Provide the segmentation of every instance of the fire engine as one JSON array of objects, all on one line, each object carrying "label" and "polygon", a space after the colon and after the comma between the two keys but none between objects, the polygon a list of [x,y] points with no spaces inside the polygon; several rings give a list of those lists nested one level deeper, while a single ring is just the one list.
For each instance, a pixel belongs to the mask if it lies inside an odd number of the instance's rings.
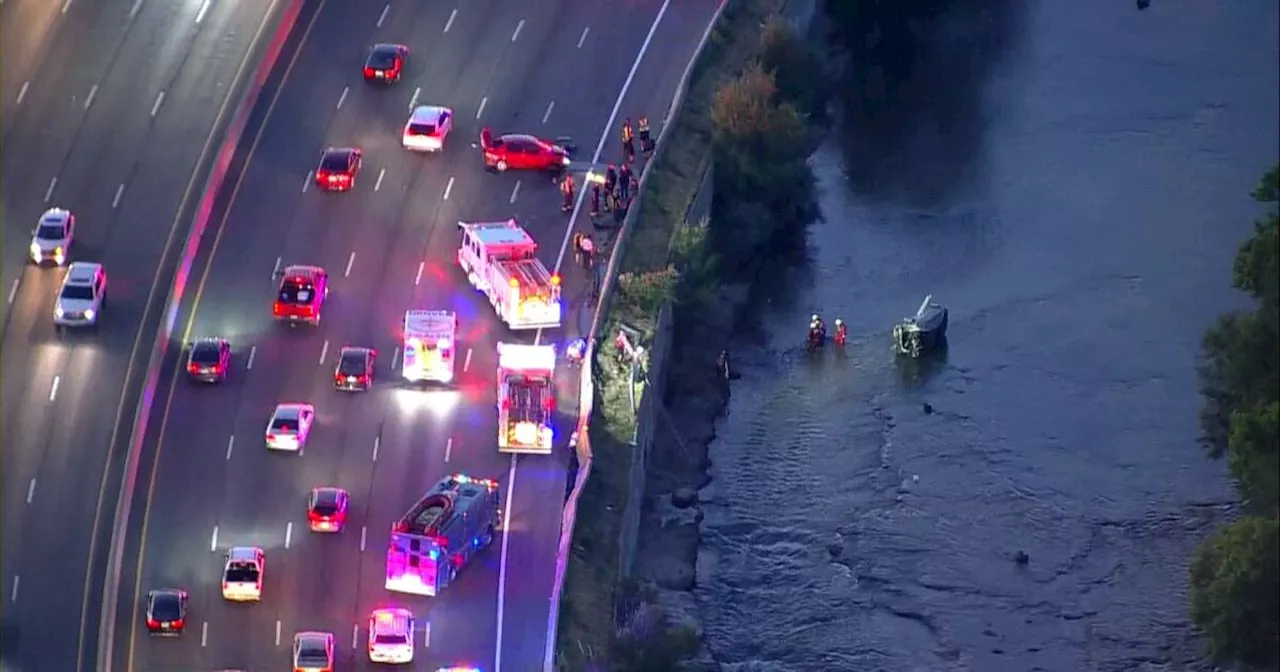
[{"label": "fire engine", "polygon": [[392,591],[428,596],[434,596],[454,581],[459,571],[478,553],[492,544],[501,522],[500,488],[495,480],[474,478],[461,474],[455,474],[441,479],[392,526],[387,558],[385,588]]},{"label": "fire engine", "polygon": [[552,421],[554,394],[552,384],[556,355],[553,346],[499,343],[497,347],[499,356],[498,377],[498,443],[500,452],[551,454],[554,436]]},{"label": "fire engine", "polygon": [[560,277],[550,273],[536,256],[538,246],[530,234],[514,218],[500,222],[459,222],[462,238],[457,260],[473,286],[485,293],[500,318],[512,330],[553,328],[560,326],[562,313]]},{"label": "fire engine", "polygon": [[405,379],[411,381],[435,381],[447,383],[454,379],[457,321],[455,313],[441,310],[411,310],[406,312],[404,319],[403,340],[402,374]]}]

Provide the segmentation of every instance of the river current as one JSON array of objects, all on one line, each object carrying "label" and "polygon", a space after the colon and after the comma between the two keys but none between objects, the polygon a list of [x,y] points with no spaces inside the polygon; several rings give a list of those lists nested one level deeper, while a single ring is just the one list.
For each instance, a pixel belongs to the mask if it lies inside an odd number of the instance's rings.
[{"label": "river current", "polygon": [[[1146,12],[1123,0],[994,0],[965,4],[912,25],[910,49],[886,39],[877,99],[849,118],[811,161],[821,184],[824,220],[810,229],[807,261],[781,278],[733,352],[740,374],[716,441],[696,590],[710,649],[728,670],[827,671],[1052,671],[1193,669],[1203,649],[1187,617],[1187,568],[1194,545],[1228,514],[1233,497],[1223,464],[1210,462],[1196,443],[1198,398],[1194,368],[1202,332],[1220,312],[1243,304],[1229,286],[1231,260],[1259,211],[1247,195],[1280,152],[1276,0],[1155,0]],[[896,362],[887,333],[895,321],[913,312],[927,293],[950,308],[949,350],[940,361]],[[846,350],[808,357],[800,345],[811,312],[848,322],[851,340]],[[1030,555],[1026,567],[1012,561],[1019,549]]]}]

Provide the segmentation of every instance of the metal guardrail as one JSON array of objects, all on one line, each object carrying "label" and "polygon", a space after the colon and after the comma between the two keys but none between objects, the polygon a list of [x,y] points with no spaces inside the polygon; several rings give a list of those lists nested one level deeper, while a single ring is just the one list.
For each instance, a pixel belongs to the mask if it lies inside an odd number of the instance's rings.
[{"label": "metal guardrail", "polygon": [[[594,403],[594,385],[593,370],[599,334],[612,299],[612,290],[625,252],[626,242],[637,221],[640,207],[632,207],[622,223],[611,253],[587,341],[588,347],[581,370],[577,450],[579,467],[573,488],[564,506],[553,588],[551,597],[543,671],[554,672],[558,623],[565,573],[572,551],[572,541],[576,519],[577,506],[590,474],[592,463],[592,453],[589,435],[590,421]],[[658,163],[666,148],[666,139],[673,126],[672,121],[680,111],[692,80],[693,73],[715,27],[719,24],[728,0],[722,0],[706,29],[680,80],[657,140],[653,159],[646,163],[639,179],[638,198],[644,194],[652,166]]]}]

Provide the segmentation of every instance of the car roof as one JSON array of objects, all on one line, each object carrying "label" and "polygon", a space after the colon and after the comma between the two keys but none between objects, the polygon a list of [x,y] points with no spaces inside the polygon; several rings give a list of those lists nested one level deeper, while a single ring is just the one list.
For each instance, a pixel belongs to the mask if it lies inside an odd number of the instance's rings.
[{"label": "car roof", "polygon": [[316,487],[313,491],[317,503],[335,503],[340,500],[343,496],[346,496],[346,491],[340,488],[330,486]]},{"label": "car roof", "polygon": [[290,265],[283,270],[284,281],[288,281],[295,277],[313,280],[326,274],[325,270],[321,267],[312,265],[303,265]]},{"label": "car roof", "polygon": [[347,156],[356,151],[355,148],[349,147],[327,147],[323,153],[324,157],[338,157]]},{"label": "car roof", "polygon": [[228,554],[228,558],[233,561],[256,561],[258,555],[262,552],[260,548],[254,547],[233,547]]},{"label": "car roof", "polygon": [[324,648],[327,641],[332,638],[332,633],[307,631],[305,632],[300,632],[295,635],[295,640],[302,652],[309,653],[325,653]]},{"label": "car roof", "polygon": [[64,224],[70,219],[71,214],[68,210],[57,208],[51,208],[42,214],[40,220],[40,224]]},{"label": "car roof", "polygon": [[503,134],[498,138],[504,142],[515,141],[523,141],[541,144],[546,144],[545,142],[535,136],[526,134],[508,133],[509,134]]},{"label": "car roof", "polygon": [[181,597],[182,593],[181,589],[171,588],[152,589],[150,597],[154,600],[159,599],[175,599]]},{"label": "car roof", "polygon": [[343,346],[340,351],[340,357],[366,357],[372,353],[372,349],[370,348],[359,346]]},{"label": "car roof", "polygon": [[310,404],[294,403],[281,403],[276,406],[274,416],[278,418],[297,418],[303,410],[310,410]]},{"label": "car roof", "polygon": [[405,47],[402,45],[391,43],[379,43],[372,46],[371,52],[376,53],[388,53],[397,52]]},{"label": "car roof", "polygon": [[435,122],[443,112],[453,113],[449,108],[429,105],[423,105],[415,108],[410,119],[411,123]]},{"label": "car roof", "polygon": [[90,262],[73,262],[68,268],[65,282],[68,284],[90,284],[102,268],[101,264]]},{"label": "car roof", "polygon": [[399,633],[408,633],[413,616],[409,610],[404,608],[380,608],[373,611],[370,618],[374,622],[371,630],[375,633],[384,633],[388,632]]}]

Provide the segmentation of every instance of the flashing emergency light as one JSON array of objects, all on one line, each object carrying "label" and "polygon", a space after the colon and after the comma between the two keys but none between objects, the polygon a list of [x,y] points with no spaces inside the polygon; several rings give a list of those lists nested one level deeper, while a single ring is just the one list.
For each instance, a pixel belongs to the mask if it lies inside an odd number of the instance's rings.
[{"label": "flashing emergency light", "polygon": [[520,286],[519,278],[511,277],[508,281],[509,287],[518,289]]},{"label": "flashing emergency light", "polygon": [[483,485],[492,490],[498,488],[498,482],[492,479],[483,479],[471,477],[464,474],[455,474],[450,477],[458,483],[467,484],[472,484]]},{"label": "flashing emergency light", "polygon": [[539,433],[537,424],[532,422],[518,422],[514,428],[514,435],[516,443],[527,446],[536,445]]},{"label": "flashing emergency light", "polygon": [[388,611],[381,611],[381,610],[375,613],[376,622],[381,626],[393,626],[395,623],[395,615]]},{"label": "flashing emergency light", "polygon": [[561,278],[557,273],[551,276],[550,281],[552,285],[558,287],[561,283]]},{"label": "flashing emergency light", "polygon": [[556,355],[554,346],[550,345],[541,346],[535,345],[499,343],[497,347],[499,356],[499,368],[510,370],[521,370],[554,371]]}]

